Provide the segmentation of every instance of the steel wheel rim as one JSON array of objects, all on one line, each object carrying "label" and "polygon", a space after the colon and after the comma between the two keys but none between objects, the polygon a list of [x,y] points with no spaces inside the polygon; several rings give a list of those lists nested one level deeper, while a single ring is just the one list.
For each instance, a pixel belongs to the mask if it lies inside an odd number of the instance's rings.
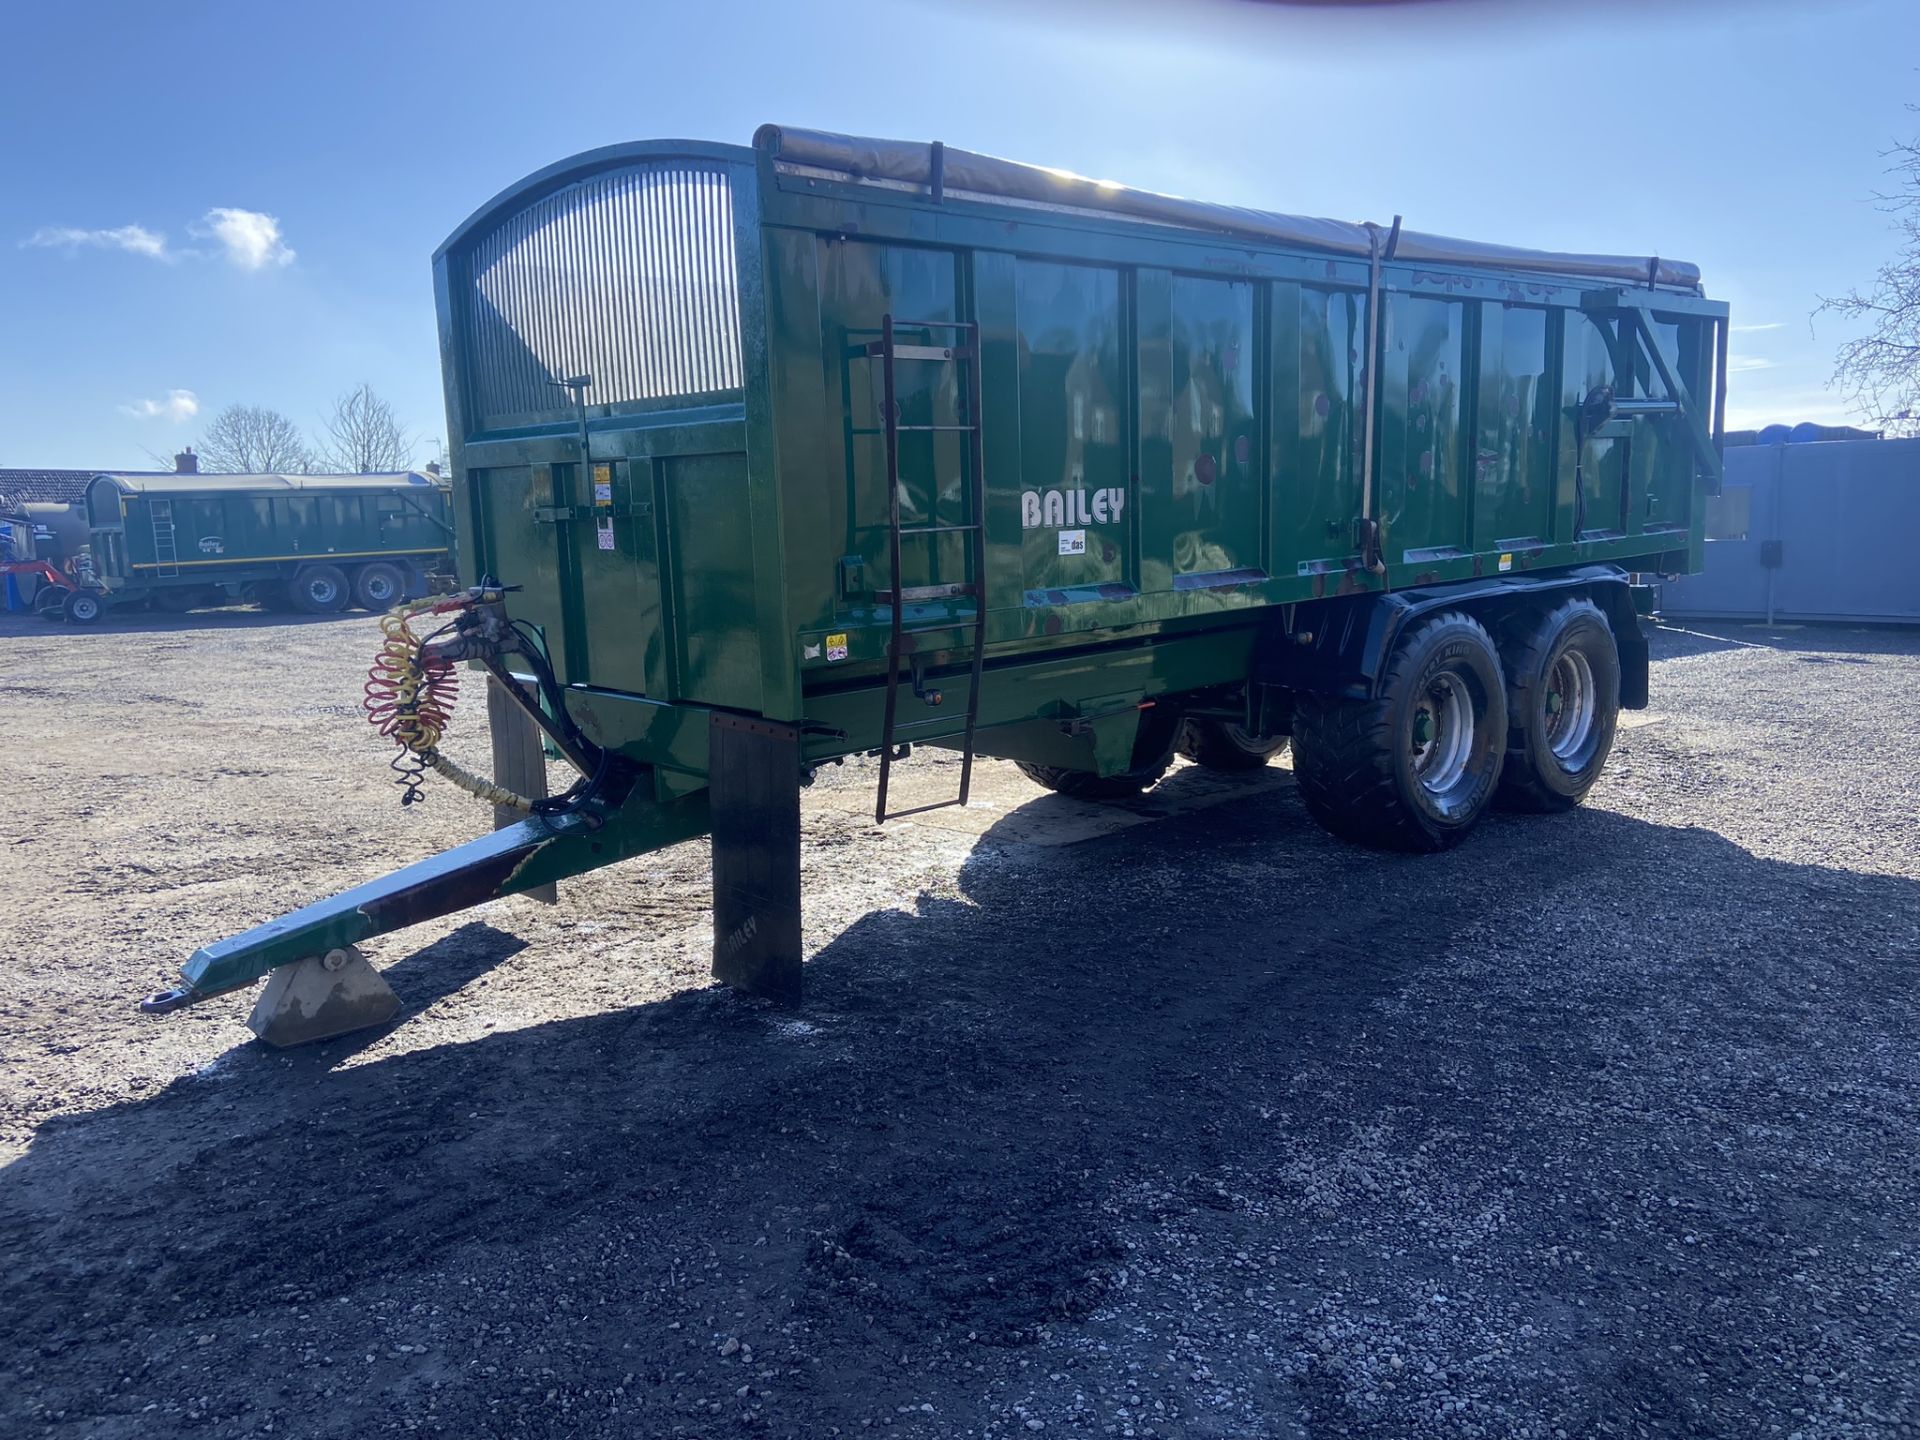
[{"label": "steel wheel rim", "polygon": [[337,598],[338,590],[331,580],[319,579],[309,582],[308,590],[309,595],[316,604],[330,604]]},{"label": "steel wheel rim", "polygon": [[371,598],[380,601],[384,601],[392,598],[395,592],[396,587],[383,576],[376,575],[366,580],[366,588]]},{"label": "steel wheel rim", "polygon": [[1414,776],[1428,793],[1442,797],[1456,787],[1466,771],[1473,748],[1475,721],[1472,699],[1463,680],[1457,674],[1445,673],[1436,676],[1416,703],[1412,731],[1411,757]]},{"label": "steel wheel rim", "polygon": [[1591,662],[1581,650],[1569,648],[1560,655],[1549,673],[1544,701],[1546,708],[1546,737],[1555,759],[1572,769],[1592,737],[1598,710],[1596,688]]}]

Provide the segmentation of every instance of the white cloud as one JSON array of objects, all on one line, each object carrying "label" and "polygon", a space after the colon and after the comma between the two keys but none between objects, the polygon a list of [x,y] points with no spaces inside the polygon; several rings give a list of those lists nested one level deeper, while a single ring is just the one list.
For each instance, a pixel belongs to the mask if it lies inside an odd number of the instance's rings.
[{"label": "white cloud", "polygon": [[1774,368],[1774,362],[1765,358],[1749,356],[1735,356],[1730,359],[1728,368],[1730,373],[1746,373]]},{"label": "white cloud", "polygon": [[1731,327],[1732,333],[1752,333],[1776,330],[1783,327],[1784,322],[1770,322],[1764,323],[1737,325]]},{"label": "white cloud", "polygon": [[165,235],[135,224],[112,228],[92,229],[56,226],[42,227],[21,244],[25,246],[74,249],[86,247],[116,249],[161,260],[170,260],[175,258],[167,248]]},{"label": "white cloud", "polygon": [[285,244],[277,217],[244,209],[220,207],[208,211],[193,233],[216,239],[223,248],[226,258],[237,267],[248,270],[285,266],[294,260],[295,252]]},{"label": "white cloud", "polygon": [[199,403],[194,391],[176,388],[170,390],[159,400],[144,398],[120,407],[122,413],[137,419],[151,419],[162,418],[172,423],[182,423],[196,415],[199,409]]}]

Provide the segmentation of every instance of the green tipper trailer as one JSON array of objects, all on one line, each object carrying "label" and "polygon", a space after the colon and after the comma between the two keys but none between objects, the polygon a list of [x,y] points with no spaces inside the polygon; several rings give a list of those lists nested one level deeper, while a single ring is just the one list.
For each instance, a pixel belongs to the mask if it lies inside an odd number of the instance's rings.
[{"label": "green tipper trailer", "polygon": [[435,273],[465,593],[410,661],[416,680],[459,660],[534,678],[528,711],[581,774],[573,789],[496,834],[199,951],[161,1011],[279,972],[255,1017],[269,1039],[324,1033],[391,1012],[392,996],[350,948],[366,937],[702,834],[714,837],[715,974],[742,989],[792,1000],[800,995],[799,791],[817,765],[850,755],[878,755],[877,819],[889,818],[889,773],[918,744],[960,751],[959,802],[976,753],[1010,758],[1051,789],[1099,799],[1152,785],[1177,749],[1223,770],[1256,768],[1290,740],[1306,806],[1335,833],[1366,843],[1423,851],[1458,841],[1491,802],[1547,812],[1577,803],[1605,763],[1619,707],[1645,705],[1649,670],[1627,574],[1698,569],[1704,498],[1718,486],[1728,312],[1703,296],[1695,268],[1663,259],[1545,253],[1173,199],[947,148],[766,127],[751,148],[655,141],[592,151],[539,172],[480,209],[435,256]]},{"label": "green tipper trailer", "polygon": [[64,618],[90,623],[108,606],[144,602],[174,610],[250,597],[311,613],[333,613],[352,603],[383,611],[406,596],[426,594],[430,576],[449,569],[453,527],[448,485],[422,472],[365,475],[101,474],[89,483],[86,496],[93,583],[66,595]]}]

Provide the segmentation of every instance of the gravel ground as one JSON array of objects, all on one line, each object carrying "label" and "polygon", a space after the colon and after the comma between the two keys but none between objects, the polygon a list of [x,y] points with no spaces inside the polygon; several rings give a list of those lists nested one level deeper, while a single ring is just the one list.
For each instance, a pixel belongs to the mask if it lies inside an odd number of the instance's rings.
[{"label": "gravel ground", "polygon": [[[355,700],[375,631],[367,618],[297,623],[231,612],[83,631],[0,618],[0,692],[10,795],[0,839],[0,1435],[447,1436],[1899,1436],[1920,1430],[1920,1204],[1914,962],[1920,935],[1915,633],[1698,626],[1658,633],[1651,721],[1628,728],[1590,805],[1567,818],[1495,818],[1453,853],[1416,859],[1347,850],[1313,827],[1281,769],[1224,802],[1189,768],[1106,829],[994,765],[981,831],[861,819],[869,767],[836,769],[807,795],[808,1006],[787,1014],[717,992],[706,980],[706,851],[693,843],[565,885],[559,906],[508,900],[371,946],[410,1008],[386,1032],[283,1054],[249,1044],[238,999],[151,1021],[130,1007],[196,945],[479,832],[483,812],[446,789],[402,813]],[[456,724],[472,761],[485,708],[469,693]]]}]

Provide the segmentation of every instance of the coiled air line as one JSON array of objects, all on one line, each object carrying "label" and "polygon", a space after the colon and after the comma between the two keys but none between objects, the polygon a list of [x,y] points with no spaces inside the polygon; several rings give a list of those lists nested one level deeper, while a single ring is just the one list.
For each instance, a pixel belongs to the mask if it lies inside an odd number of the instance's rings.
[{"label": "coiled air line", "polygon": [[441,609],[442,602],[426,599],[403,603],[380,619],[383,642],[370,669],[362,703],[370,722],[401,749],[390,763],[402,792],[403,807],[422,801],[421,779],[428,768],[483,802],[529,813],[535,801],[484,779],[442,754],[438,746],[450,723],[458,689],[458,672],[453,661],[425,649],[428,638],[416,635],[410,622],[417,616]]}]

